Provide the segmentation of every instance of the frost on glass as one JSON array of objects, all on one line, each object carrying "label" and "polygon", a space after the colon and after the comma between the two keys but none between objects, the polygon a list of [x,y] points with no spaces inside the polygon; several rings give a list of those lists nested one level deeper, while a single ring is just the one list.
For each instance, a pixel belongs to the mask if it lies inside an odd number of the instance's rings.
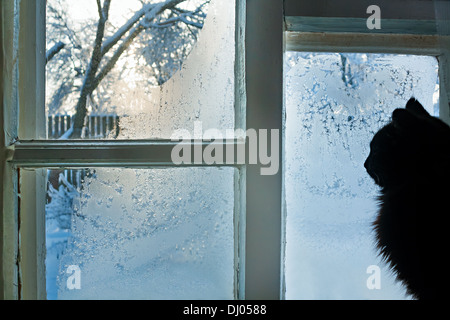
[{"label": "frost on glass", "polygon": [[123,114],[121,121],[119,139],[130,138],[170,138],[176,129],[186,129],[192,132],[194,121],[201,121],[204,129],[214,128],[219,130],[234,129],[234,87],[235,35],[234,30],[235,6],[233,1],[212,0],[210,4],[204,27],[194,48],[180,70],[167,82],[160,87],[152,88],[148,94],[144,94],[141,88],[129,89],[121,96],[117,96],[118,114]]},{"label": "frost on glass", "polygon": [[[395,55],[319,53],[300,53],[288,52],[285,56],[285,106],[286,110],[285,137],[286,144],[285,171],[286,194],[285,267],[286,299],[401,299],[406,298],[404,289],[399,285],[376,253],[371,225],[377,213],[377,188],[364,169],[363,164],[369,152],[369,144],[375,132],[389,121],[393,109],[403,107],[411,96],[416,97],[431,114],[437,115],[438,79],[436,58],[431,57]],[[380,288],[373,289],[373,265],[380,267]]]},{"label": "frost on glass", "polygon": [[[175,130],[180,129],[192,130],[194,121],[201,121],[204,129],[215,128],[221,130],[234,128],[235,2],[218,0],[188,0],[178,4],[177,9],[195,12],[202,3],[202,22],[190,25],[180,24],[181,31],[161,35],[171,23],[149,29],[148,34],[136,38],[128,50],[120,57],[115,66],[88,99],[88,113],[85,132],[81,138],[132,139],[170,139]],[[89,14],[80,15],[80,6],[57,6],[58,2],[64,4],[70,0],[51,0],[50,3],[68,16],[68,28],[62,28],[63,35],[48,31],[48,47],[53,48],[61,40],[69,44],[47,65],[47,110],[49,117],[48,132],[49,138],[61,138],[60,131],[69,132],[62,139],[70,137],[70,125],[80,93],[82,75],[87,66],[85,61],[89,61],[95,34],[88,37],[86,30],[96,30],[97,10],[94,0],[83,0]],[[111,28],[123,25],[143,5],[137,0],[122,3],[112,1],[110,18],[111,22],[106,30],[105,43],[112,34]],[[48,9],[48,20],[55,15]],[[67,49],[71,42],[75,43],[69,53]],[[152,3],[164,1],[144,1],[141,3]],[[48,24],[47,28],[52,31],[53,25]],[[90,15],[94,17],[90,20],[85,17]],[[192,20],[187,13],[185,19]],[[62,77],[68,78],[60,84]]]},{"label": "frost on glass", "polygon": [[[234,168],[177,168],[173,169],[90,169],[81,187],[75,188],[61,175],[61,182],[67,187],[51,192],[52,198],[46,208],[47,246],[47,290],[49,299],[232,299],[234,295],[234,239],[233,234],[234,186]],[[77,275],[81,283],[77,289]]]}]

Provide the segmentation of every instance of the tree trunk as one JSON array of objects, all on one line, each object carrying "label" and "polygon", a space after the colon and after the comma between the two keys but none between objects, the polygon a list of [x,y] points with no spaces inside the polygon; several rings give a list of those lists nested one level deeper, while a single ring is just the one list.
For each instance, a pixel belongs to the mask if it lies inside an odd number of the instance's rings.
[{"label": "tree trunk", "polygon": [[95,88],[93,88],[93,82],[102,58],[102,46],[104,35],[106,22],[108,17],[111,0],[105,0],[102,8],[100,0],[97,0],[97,4],[99,16],[99,19],[94,47],[90,63],[87,69],[84,82],[81,89],[81,93],[76,108],[76,112],[73,125],[73,132],[71,136],[72,139],[77,139],[81,138],[87,111],[87,97],[92,93]]},{"label": "tree trunk", "polygon": [[[81,139],[82,132],[87,114],[87,99],[93,92],[104,78],[113,68],[122,54],[142,31],[149,27],[151,22],[166,9],[172,8],[178,4],[187,0],[169,0],[156,4],[148,4],[115,34],[109,39],[105,41],[105,45],[103,47],[103,41],[106,22],[108,18],[109,7],[111,0],[105,0],[102,8],[100,4],[100,0],[97,1],[99,12],[99,20],[95,42],[91,60],[85,75],[85,80],[81,89],[80,97],[77,103],[73,126],[73,132],[70,139]],[[129,33],[123,40],[112,56],[99,72],[98,71],[101,61],[106,54],[129,30]],[[134,23],[138,24],[132,28]]]}]

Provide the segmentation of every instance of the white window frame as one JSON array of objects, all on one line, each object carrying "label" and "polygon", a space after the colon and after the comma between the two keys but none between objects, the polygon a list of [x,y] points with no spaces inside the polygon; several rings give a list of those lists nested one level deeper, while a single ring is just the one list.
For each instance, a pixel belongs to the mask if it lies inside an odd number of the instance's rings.
[{"label": "white window frame", "polygon": [[[338,3],[339,8],[327,6],[326,0],[318,0],[308,3],[312,10],[323,9],[322,16],[302,16],[299,12],[305,12],[306,1],[300,0],[285,0],[285,30],[284,35],[286,51],[313,52],[383,53],[398,54],[406,54],[432,56],[438,58],[440,87],[439,98],[439,117],[450,126],[450,35],[437,35],[435,21],[410,19],[404,17],[397,19],[392,17],[396,12],[387,12],[390,19],[382,20],[382,25],[386,26],[380,30],[369,30],[366,25],[368,15],[365,10],[369,3],[364,1],[343,0]],[[426,9],[427,14],[434,12],[432,0],[427,3],[413,0],[414,4],[419,6],[414,10],[410,8],[406,13],[415,16],[421,16],[420,10]],[[380,0],[376,3],[381,7],[381,12],[386,8],[402,8],[406,4],[400,0]],[[284,300],[286,284],[284,276],[284,270],[282,270],[282,285],[281,296]],[[441,9],[445,9],[450,13],[450,3],[441,2]],[[283,247],[282,262],[285,258],[285,252]],[[283,231],[283,243],[287,242]],[[283,211],[283,222],[287,213]],[[344,16],[349,14],[351,18]]]},{"label": "white window frame", "polygon": [[[3,236],[1,244],[2,256],[1,265],[2,281],[0,285],[1,297],[7,299],[45,299],[45,211],[45,168],[60,167],[175,167],[170,159],[170,151],[176,143],[169,141],[54,141],[35,139],[46,137],[40,129],[45,130],[44,105],[45,76],[44,71],[45,34],[45,0],[2,1],[2,14],[11,9],[20,16],[20,28],[12,29],[2,41],[6,41],[19,30],[19,44],[12,53],[1,58],[4,66],[17,68],[18,78],[7,78],[6,82],[12,87],[19,78],[19,85],[13,94],[17,99],[12,98],[2,105],[2,111],[19,109],[19,128],[15,133],[8,111],[4,120],[5,132],[16,134],[14,138],[3,137],[2,169],[0,173],[4,188],[1,200],[2,213],[1,217],[5,223],[2,227]],[[235,299],[280,299],[281,208],[281,171],[274,176],[260,176],[260,165],[247,166],[236,163],[232,167],[238,168],[235,178]],[[259,91],[271,81],[262,82],[251,77],[247,79],[246,69],[260,69],[259,61],[251,54],[245,54],[250,45],[243,40],[248,36],[245,24],[249,16],[254,27],[258,27],[259,16],[256,12],[264,12],[269,18],[275,7],[277,14],[278,35],[277,50],[282,47],[282,1],[254,1],[238,0],[236,7],[236,59],[235,70],[236,88],[235,92],[236,128],[271,129],[281,129],[282,69],[282,54],[274,67],[279,73],[277,94],[274,99],[272,93],[266,92],[267,101],[261,101]],[[253,116],[262,106],[269,110],[276,106],[277,120],[269,117],[263,121]],[[3,26],[10,26],[15,23],[12,15],[3,21]],[[252,82],[256,84],[250,92],[250,96],[245,95]],[[270,53],[263,57],[268,61],[273,59]],[[227,144],[240,144],[240,141],[226,141]],[[253,9],[245,10],[249,3]],[[37,117],[30,116],[30,109]],[[196,166],[208,166],[204,163]]]},{"label": "white window frame", "polygon": [[0,295],[3,299],[45,299],[45,222],[44,218],[45,198],[45,175],[43,170],[28,171],[24,169],[20,177],[13,161],[15,145],[19,136],[28,139],[45,136],[45,126],[39,125],[45,123],[45,106],[44,97],[45,75],[45,23],[40,23],[45,15],[45,0],[27,1],[1,1],[2,27],[3,31],[0,35],[1,48],[5,54],[1,58],[0,62],[4,71],[2,76],[3,102],[1,110],[3,115],[1,145],[2,150],[1,163],[3,171],[0,172],[3,185],[1,203],[2,237],[0,249],[2,253]]},{"label": "white window frame", "polygon": [[[1,161],[0,178],[3,182],[3,189],[0,195],[0,242],[0,299],[45,299],[44,253],[45,249],[44,214],[45,176],[40,168],[57,166],[129,166],[127,167],[171,166],[168,152],[174,144],[169,141],[149,141],[107,142],[77,141],[68,143],[31,139],[44,136],[37,128],[45,129],[43,87],[45,83],[43,71],[45,24],[43,6],[46,0],[3,0],[0,5],[1,28],[0,37],[0,62],[5,71],[0,79],[0,97],[2,102],[0,116]],[[289,16],[300,16],[286,8],[297,0],[237,0],[236,21],[236,34],[235,111],[242,116],[236,118],[236,128],[273,129],[283,130],[283,56],[285,50],[352,52],[366,52],[372,47],[372,52],[426,54],[439,57],[441,86],[440,99],[441,118],[450,123],[449,99],[450,90],[450,71],[449,54],[442,44],[449,42],[445,37],[418,35],[392,34],[387,37],[382,34],[356,34],[337,32],[307,33],[289,29]],[[235,250],[236,256],[235,299],[284,299],[284,206],[283,165],[275,176],[261,176],[259,165],[237,165],[231,165],[239,169],[235,179]],[[20,2],[20,45],[16,48],[12,45],[17,36],[12,29],[14,6]],[[12,110],[20,109],[20,129],[15,132]],[[117,159],[105,158],[102,148],[117,154]],[[283,164],[283,133],[280,137],[280,164]],[[30,105],[35,112],[35,118],[24,112]],[[18,87],[13,85],[18,75],[21,82]],[[21,168],[19,177],[15,168]]]}]

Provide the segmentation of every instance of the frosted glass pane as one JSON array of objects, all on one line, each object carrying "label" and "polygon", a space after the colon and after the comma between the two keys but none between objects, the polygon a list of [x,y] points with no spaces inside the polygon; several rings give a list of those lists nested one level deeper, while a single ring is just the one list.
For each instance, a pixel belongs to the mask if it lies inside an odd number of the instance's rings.
[{"label": "frosted glass pane", "polygon": [[141,88],[126,91],[123,96],[118,96],[115,105],[120,106],[118,112],[124,115],[121,120],[121,131],[117,139],[134,138],[170,138],[176,129],[186,129],[193,133],[194,121],[201,121],[204,130],[212,128],[221,130],[234,129],[234,72],[235,50],[235,5],[233,1],[212,0],[209,6],[208,13],[204,27],[199,36],[198,42],[178,73],[160,87],[150,89],[149,94],[143,94]]},{"label": "frosted glass pane", "polygon": [[[176,6],[179,10],[169,11],[151,23],[161,22],[162,26],[153,26],[142,32],[121,56],[113,68],[87,100],[87,115],[82,138],[97,139],[169,139],[176,129],[193,130],[194,121],[201,121],[204,131],[210,128],[225,129],[234,129],[234,123],[235,1],[208,0],[186,0]],[[73,123],[82,86],[88,69],[97,28],[98,16],[96,2],[92,0],[82,0],[81,4],[72,5],[70,0],[49,0],[47,8],[47,48],[49,54],[60,43],[66,45],[47,64],[47,88],[48,138],[53,139],[64,139],[71,137],[70,128]],[[112,1],[103,46],[107,45],[141,8],[150,5],[156,1]],[[103,56],[97,75],[106,65],[110,58],[117,50],[120,40],[108,55]],[[191,21],[190,26],[183,23],[163,23],[168,19],[174,19],[183,13],[186,9],[185,21]]]},{"label": "frosted glass pane", "polygon": [[[369,144],[375,132],[388,121],[393,110],[404,106],[411,96],[415,96],[431,113],[436,115],[438,103],[438,62],[434,57],[394,55],[320,53],[298,53],[288,52],[285,56],[286,155],[285,159],[286,207],[286,219],[285,274],[287,299],[405,299],[405,291],[397,282],[376,254],[371,224],[377,213],[377,188],[362,166],[369,152]],[[380,267],[380,288],[374,288],[366,283],[374,272],[368,268],[373,265]]]},{"label": "frosted glass pane", "polygon": [[234,293],[234,168],[178,168],[173,169],[91,169],[83,173],[81,185],[76,189],[77,180],[61,175],[59,190],[53,190],[48,194],[52,197],[46,207],[46,223],[47,255],[46,262],[48,299],[234,299]]}]

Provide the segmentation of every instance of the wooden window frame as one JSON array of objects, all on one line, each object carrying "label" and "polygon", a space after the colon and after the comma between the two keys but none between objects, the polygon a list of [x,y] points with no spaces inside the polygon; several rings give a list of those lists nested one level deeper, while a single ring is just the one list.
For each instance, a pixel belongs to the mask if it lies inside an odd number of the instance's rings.
[{"label": "wooden window frame", "polygon": [[[84,140],[65,142],[44,140],[45,121],[44,102],[45,76],[44,72],[45,38],[45,0],[23,0],[19,2],[8,0],[2,2],[2,14],[11,10],[19,17],[19,24],[12,15],[2,23],[2,28],[12,26],[2,44],[17,32],[19,44],[10,55],[2,56],[3,66],[17,68],[18,78],[5,78],[9,85],[14,86],[14,80],[19,82],[15,92],[17,99],[9,99],[2,107],[2,111],[18,110],[18,119],[15,123],[7,111],[2,123],[6,133],[13,133],[14,138],[3,137],[1,178],[4,186],[1,201],[3,225],[2,224],[1,297],[7,299],[45,299],[45,221],[44,217],[45,179],[45,168],[60,167],[143,167],[166,166],[175,167],[171,162],[169,156],[174,143],[169,141],[115,141],[105,142]],[[260,165],[247,166],[236,163],[231,165],[236,168],[235,183],[235,299],[280,299],[281,205],[281,170],[274,176],[260,176]],[[238,0],[236,7],[236,35],[235,92],[236,128],[271,129],[281,129],[282,91],[282,54],[272,68],[279,73],[276,96],[266,92],[267,101],[263,100],[260,90],[273,81],[262,82],[253,76],[249,79],[247,70],[251,69],[256,74],[260,73],[260,63],[255,50],[265,50],[264,46],[257,49],[251,43],[259,42],[258,38],[252,36],[250,42],[243,41],[250,35],[248,30],[259,26],[259,12],[270,18],[273,8],[277,11],[277,30],[274,30],[277,48],[282,48],[282,1],[268,1]],[[263,119],[255,115],[262,109],[277,116],[275,120],[269,116]],[[270,53],[266,53],[263,58],[267,61],[272,60]],[[224,143],[238,145],[241,141],[228,141]],[[118,156],[106,155],[105,149]],[[196,166],[208,166],[204,162]],[[251,28],[247,26],[250,19]]]},{"label": "wooden window frame", "polygon": [[[406,2],[401,0],[379,0],[378,5],[382,8],[381,12],[387,12],[388,19],[382,20],[382,30],[369,30],[366,25],[368,16],[365,10],[372,2],[364,0],[358,1],[344,0],[330,6],[326,5],[327,0],[318,0],[314,2],[309,2],[293,0],[284,0],[285,20],[284,34],[286,51],[315,52],[379,53],[421,55],[437,57],[439,65],[439,80],[440,84],[439,101],[439,117],[450,126],[450,38],[448,34],[439,35],[435,21],[429,19],[434,15],[433,1],[428,2],[412,0],[416,6],[405,13],[399,10]],[[441,2],[441,9],[450,11],[450,3]],[[282,281],[282,299],[285,299],[285,292],[286,284],[283,276]],[[283,262],[285,253],[283,248],[282,255]],[[283,243],[285,243],[285,236],[283,232]],[[284,276],[284,270],[280,273]]]},{"label": "wooden window frame", "polygon": [[[0,97],[3,101],[0,116],[1,159],[0,178],[3,182],[3,189],[0,195],[1,225],[0,299],[45,299],[45,279],[43,259],[45,245],[44,232],[44,211],[45,182],[44,167],[125,166],[130,167],[173,166],[168,157],[173,141],[129,141],[125,142],[73,141],[68,146],[65,142],[42,140],[45,121],[43,88],[45,81],[43,70],[45,35],[45,0],[1,1],[0,62],[5,71],[0,79]],[[432,55],[438,57],[440,65],[440,112],[443,119],[450,123],[449,99],[450,85],[449,41],[447,37],[421,33],[412,35],[398,31],[387,35],[383,33],[372,34],[363,29],[352,32],[333,29],[333,17],[319,17],[332,29],[325,32],[305,31],[292,26],[299,15],[295,5],[304,1],[284,0],[236,0],[236,34],[235,95],[236,128],[273,129],[283,132],[284,107],[283,80],[283,59],[285,50],[351,52],[403,53]],[[235,179],[235,252],[236,256],[235,299],[284,299],[284,224],[285,206],[283,180],[283,134],[280,134],[280,170],[273,176],[260,175],[260,165],[230,165],[238,169]],[[16,34],[13,16],[16,12],[15,3],[20,3],[20,35]],[[19,129],[15,131],[14,110],[18,110]],[[114,159],[102,152],[105,148],[118,156]],[[34,117],[24,113],[32,105]],[[13,85],[18,75],[22,75],[18,86]],[[230,144],[243,143],[238,141],[226,141]],[[8,46],[18,40],[19,46]]]}]

